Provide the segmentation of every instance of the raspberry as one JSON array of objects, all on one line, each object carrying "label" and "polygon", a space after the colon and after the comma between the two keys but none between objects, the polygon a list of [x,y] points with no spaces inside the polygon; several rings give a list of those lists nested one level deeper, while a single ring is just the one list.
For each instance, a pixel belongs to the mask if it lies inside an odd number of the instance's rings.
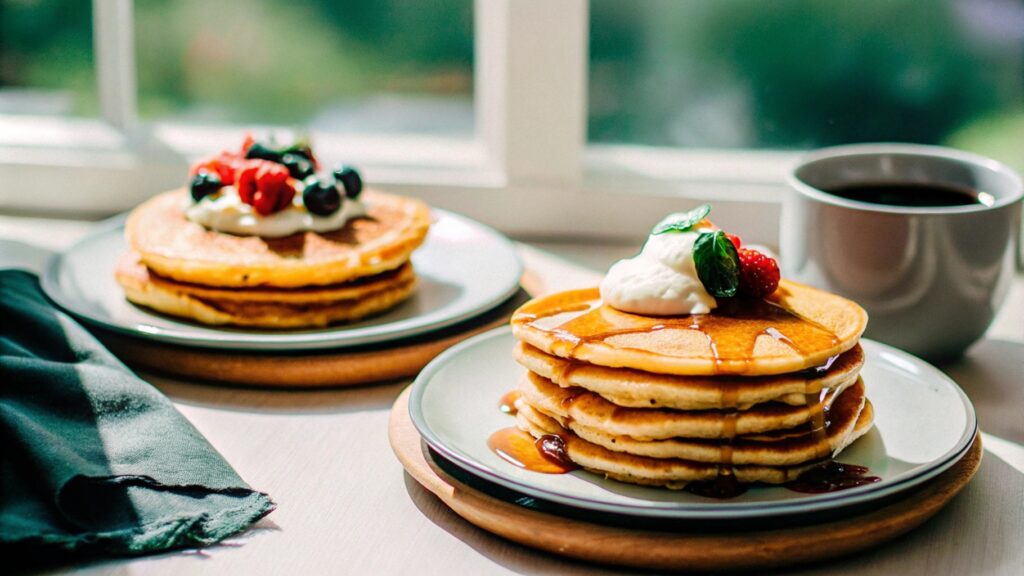
[{"label": "raspberry", "polygon": [[740,295],[757,298],[762,298],[771,294],[777,289],[780,278],[780,271],[775,260],[755,250],[741,247],[738,252],[740,267],[740,272],[738,292]]},{"label": "raspberry", "polygon": [[248,160],[238,175],[236,185],[240,199],[243,203],[251,205],[256,212],[261,215],[267,215],[285,208],[292,202],[295,192],[289,181],[289,174],[288,169],[281,165],[273,162],[262,160]]},{"label": "raspberry", "polygon": [[738,251],[741,247],[741,238],[736,235],[725,233],[726,236],[732,243]]},{"label": "raspberry", "polygon": [[243,167],[244,158],[236,153],[227,151],[224,151],[213,157],[208,158],[193,165],[190,171],[190,178],[202,171],[206,171],[212,173],[217,174],[221,181],[225,185],[234,185],[236,177],[236,172]]}]

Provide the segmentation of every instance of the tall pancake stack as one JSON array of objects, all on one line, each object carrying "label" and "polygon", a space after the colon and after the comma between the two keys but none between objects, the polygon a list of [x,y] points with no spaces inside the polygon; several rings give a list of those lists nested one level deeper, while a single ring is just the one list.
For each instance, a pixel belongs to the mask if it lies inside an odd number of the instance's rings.
[{"label": "tall pancake stack", "polygon": [[602,304],[597,289],[564,292],[536,299],[519,308],[511,320],[516,339],[515,359],[529,370],[519,384],[517,426],[560,450],[572,462],[588,470],[627,482],[680,488],[727,482],[780,484],[794,480],[803,472],[833,457],[871,428],[873,416],[859,372],[865,358],[858,342],[867,322],[866,312],[850,300],[784,280],[777,291],[765,300],[732,299],[710,313],[665,318],[630,314]]},{"label": "tall pancake stack", "polygon": [[417,281],[409,257],[424,240],[430,225],[429,207],[415,199],[368,190],[361,196],[368,213],[331,232],[300,232],[280,238],[232,235],[205,228],[185,217],[184,208],[191,203],[187,189],[160,194],[133,210],[126,223],[126,237],[130,250],[120,262],[115,275],[130,301],[172,315],[192,319],[206,324],[274,328],[316,327],[338,322],[352,321],[390,308],[412,295]]}]

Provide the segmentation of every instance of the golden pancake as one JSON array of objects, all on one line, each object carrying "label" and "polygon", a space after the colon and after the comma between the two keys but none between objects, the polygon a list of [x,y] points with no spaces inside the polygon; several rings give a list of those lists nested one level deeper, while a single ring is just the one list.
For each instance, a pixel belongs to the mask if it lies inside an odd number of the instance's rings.
[{"label": "golden pancake", "polygon": [[188,191],[183,189],[158,195],[133,210],[126,223],[126,239],[145,265],[163,277],[181,282],[220,287],[249,287],[268,286],[285,288],[337,284],[399,268],[423,241],[430,225],[429,208],[415,199],[366,190],[361,198],[367,207],[368,217],[353,219],[339,230],[325,233],[304,232],[281,238],[263,238],[256,236],[237,236],[210,230],[185,218],[184,210],[190,201]]},{"label": "golden pancake", "polygon": [[416,280],[411,264],[407,263],[396,270],[346,283],[315,288],[280,289],[272,288],[213,288],[178,282],[159,276],[144,266],[135,254],[127,253],[119,263],[114,275],[130,301],[170,315],[191,319],[205,324],[242,326],[274,329],[287,328],[318,327],[341,322],[350,322],[391,308],[409,297],[414,291]]},{"label": "golden pancake", "polygon": [[[613,437],[624,436],[640,441],[659,440],[679,437],[712,439],[741,435],[747,435],[794,428],[812,421],[819,408],[817,395],[810,405],[794,406],[778,403],[759,404],[745,411],[725,410],[684,411],[667,409],[627,408],[616,406],[599,395],[580,388],[562,388],[533,372],[522,377],[518,390],[528,404],[557,419],[564,424],[569,421],[578,426],[600,431]],[[821,402],[827,408],[838,394],[855,381],[853,380],[825,392]]]},{"label": "golden pancake", "polygon": [[657,374],[622,368],[613,368],[572,361],[545,353],[535,347],[519,342],[514,350],[514,359],[529,370],[563,387],[580,387],[598,394],[616,405],[634,408],[652,408],[661,407],[682,410],[700,410],[730,408],[745,410],[753,405],[771,401],[800,406],[806,404],[806,393],[817,393],[824,388],[838,388],[854,382],[864,362],[863,349],[858,345],[838,357],[824,372],[811,371],[761,377],[727,376],[680,376]]},{"label": "golden pancake", "polygon": [[783,279],[777,291],[764,300],[732,298],[720,300],[720,306],[711,313],[668,317],[643,316],[624,312],[602,304],[597,288],[562,292],[534,299],[518,309],[512,319],[513,332],[518,339],[552,355],[602,366],[629,368],[647,372],[688,376],[725,374],[770,375],[799,371],[823,365],[831,358],[855,346],[867,323],[867,313],[854,302],[832,294]]},{"label": "golden pancake", "polygon": [[[721,465],[713,463],[703,463],[674,458],[664,459],[648,457],[613,451],[582,439],[574,433],[561,427],[557,421],[529,408],[524,402],[520,401],[522,409],[517,413],[517,422],[520,428],[537,438],[546,434],[559,434],[565,441],[567,455],[573,462],[590,471],[620,481],[637,484],[663,486],[674,489],[680,489],[690,482],[712,480],[719,477]],[[728,471],[741,483],[757,483],[780,484],[797,479],[801,473],[815,466],[817,462],[794,466],[777,466],[749,465],[729,466]],[[834,456],[855,440],[870,430],[873,420],[873,411],[870,402],[866,402],[851,432],[835,450]]]},{"label": "golden pancake", "polygon": [[561,418],[534,404],[524,394],[523,401],[532,409],[558,421],[562,427],[569,429],[582,439],[612,451],[662,459],[682,459],[692,461],[741,465],[754,464],[776,466],[791,466],[825,458],[847,445],[847,439],[854,429],[865,401],[863,384],[859,381],[835,399],[826,417],[827,425],[824,433],[812,431],[810,426],[755,435],[737,436],[730,441],[672,438],[661,440],[638,440],[627,436],[611,434],[602,429],[590,427],[570,418]]}]

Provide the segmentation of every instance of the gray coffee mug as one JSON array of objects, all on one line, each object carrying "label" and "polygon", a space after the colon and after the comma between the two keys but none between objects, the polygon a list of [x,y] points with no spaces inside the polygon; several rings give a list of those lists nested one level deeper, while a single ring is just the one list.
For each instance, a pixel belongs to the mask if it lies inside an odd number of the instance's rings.
[{"label": "gray coffee mug", "polygon": [[[801,161],[788,177],[789,193],[782,211],[780,258],[785,276],[853,299],[868,311],[870,319],[865,335],[932,360],[957,356],[983,335],[1006,296],[1014,274],[1016,240],[1021,226],[1021,199],[1024,194],[1021,178],[1005,165],[977,155],[939,147],[899,144],[866,144],[827,148],[811,153]],[[908,207],[853,200],[827,192],[852,185],[897,185],[901,184],[942,186],[977,191],[985,203],[948,207]]]}]

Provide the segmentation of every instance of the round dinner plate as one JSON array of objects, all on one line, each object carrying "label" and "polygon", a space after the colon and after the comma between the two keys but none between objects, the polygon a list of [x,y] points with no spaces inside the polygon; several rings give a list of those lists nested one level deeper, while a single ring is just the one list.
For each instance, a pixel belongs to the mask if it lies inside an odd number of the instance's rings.
[{"label": "round dinner plate", "polygon": [[514,418],[502,413],[497,406],[502,395],[515,388],[525,370],[511,359],[515,341],[509,328],[499,328],[456,345],[432,361],[414,382],[409,407],[413,422],[425,441],[447,459],[469,473],[527,495],[576,508],[650,518],[730,520],[809,513],[858,505],[887,497],[917,485],[948,469],[968,449],[978,427],[972,404],[956,384],[933,366],[907,353],[870,340],[860,340],[867,358],[861,373],[875,411],[875,427],[840,454],[838,461],[866,466],[882,481],[846,490],[821,494],[798,493],[781,487],[758,486],[731,500],[715,500],[680,491],[622,483],[582,470],[564,474],[544,474],[521,469],[496,456],[487,446],[488,437],[498,429],[516,425]]},{"label": "round dinner plate", "polygon": [[317,329],[276,331],[207,326],[161,314],[129,303],[114,278],[115,265],[127,248],[123,232],[124,217],[115,219],[52,259],[42,279],[42,287],[49,297],[76,317],[100,327],[140,337],[181,345],[211,348],[257,350],[305,350],[352,347],[395,340],[420,335],[469,319],[494,308],[516,293],[522,272],[522,265],[511,242],[495,230],[469,219],[443,210],[432,209],[434,220],[425,242],[411,257],[420,283],[411,298],[389,311],[358,322]]}]

